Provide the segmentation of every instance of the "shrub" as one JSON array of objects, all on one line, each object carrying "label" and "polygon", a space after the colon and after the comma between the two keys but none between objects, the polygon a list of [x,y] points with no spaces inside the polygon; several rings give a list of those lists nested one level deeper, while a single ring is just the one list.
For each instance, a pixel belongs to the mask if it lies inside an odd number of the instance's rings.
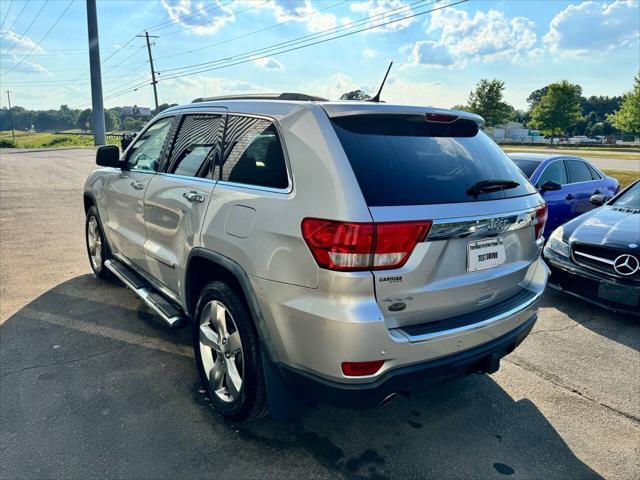
[{"label": "shrub", "polygon": [[16,148],[16,145],[14,141],[9,139],[0,139],[0,148]]}]

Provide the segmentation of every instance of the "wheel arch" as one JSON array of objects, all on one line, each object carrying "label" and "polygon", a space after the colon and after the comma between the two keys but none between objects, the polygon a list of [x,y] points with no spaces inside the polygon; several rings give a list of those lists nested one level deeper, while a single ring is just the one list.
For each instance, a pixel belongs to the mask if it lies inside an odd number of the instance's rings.
[{"label": "wheel arch", "polygon": [[185,302],[189,316],[193,318],[199,294],[204,286],[211,281],[218,280],[224,281],[236,290],[249,309],[261,344],[271,361],[276,361],[277,355],[271,337],[256,296],[248,276],[242,267],[233,260],[216,252],[197,247],[190,252],[185,273]]},{"label": "wheel arch", "polygon": [[95,205],[97,209],[97,203],[93,194],[89,192],[85,191],[83,195],[84,207],[85,215],[87,214],[90,207]]}]

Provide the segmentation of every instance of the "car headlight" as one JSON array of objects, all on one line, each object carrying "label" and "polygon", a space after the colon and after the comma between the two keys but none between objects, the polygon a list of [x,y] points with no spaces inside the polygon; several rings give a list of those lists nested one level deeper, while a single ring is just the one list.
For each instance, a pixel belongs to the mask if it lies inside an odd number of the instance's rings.
[{"label": "car headlight", "polygon": [[557,227],[552,233],[547,243],[547,248],[565,257],[570,257],[570,246],[562,240],[563,234],[563,227]]}]

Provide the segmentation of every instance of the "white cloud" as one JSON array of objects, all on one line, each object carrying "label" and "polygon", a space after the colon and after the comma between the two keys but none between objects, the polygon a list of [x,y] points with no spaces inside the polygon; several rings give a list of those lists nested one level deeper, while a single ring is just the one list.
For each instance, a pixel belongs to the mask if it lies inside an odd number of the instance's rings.
[{"label": "white cloud", "polygon": [[283,64],[278,61],[274,59],[269,57],[259,58],[253,61],[255,64],[264,69],[269,70],[278,70],[278,71],[283,69]]},{"label": "white cloud", "polygon": [[414,18],[403,18],[412,12],[411,7],[401,0],[368,0],[370,1],[351,3],[350,7],[353,12],[362,13],[368,13],[371,20],[365,25],[368,27],[385,23],[391,21],[398,20],[393,23],[369,30],[367,30],[372,32],[391,31],[398,31],[407,28],[414,20]]},{"label": "white cloud", "polygon": [[33,49],[34,53],[35,52],[41,53],[45,51],[42,47],[38,46],[30,37],[20,35],[10,30],[5,29],[0,31],[0,39],[4,40],[9,47],[15,44],[13,48],[17,48],[29,51]]},{"label": "white cloud", "polygon": [[[196,76],[191,76],[175,79],[161,81],[161,89],[171,91],[171,101],[181,104],[190,102],[197,97],[208,97],[247,93],[265,93],[275,91],[262,85],[254,84],[250,82],[230,79],[222,77]],[[114,99],[115,104],[125,104],[129,100],[128,96],[123,96],[122,98]],[[135,93],[130,95],[135,99]]]},{"label": "white cloud", "polygon": [[376,50],[370,49],[364,49],[363,52],[362,51],[364,57],[368,58],[372,58],[376,57],[378,53]]},{"label": "white cloud", "polygon": [[619,0],[612,3],[603,3],[591,1],[569,5],[552,19],[548,33],[542,39],[552,52],[559,52],[569,54],[583,54],[591,51],[596,52],[602,52],[629,45],[636,45],[640,36],[640,10],[638,2],[630,0]]},{"label": "white cloud", "polygon": [[456,61],[447,46],[433,41],[419,41],[412,45],[414,46],[409,46],[410,50],[410,63],[416,65],[420,65],[436,67],[445,67],[453,65]]},{"label": "white cloud", "polygon": [[315,8],[310,0],[274,0],[257,6],[259,8],[272,10],[278,23],[291,22],[297,22],[305,24],[307,28],[310,32],[317,32],[332,28],[337,25],[337,17],[330,13],[321,12]]},{"label": "white cloud", "polygon": [[[466,100],[467,91],[450,88],[440,81],[428,82],[413,82],[405,80],[392,72],[386,83],[381,96],[384,101],[394,104],[415,105],[430,105],[445,108],[449,108],[455,104],[462,103]],[[329,79],[320,79],[303,86],[302,91],[317,95],[334,100],[339,98],[343,93],[359,89],[371,95],[377,91],[379,85],[368,85],[360,84],[344,73],[333,74]]]},{"label": "white cloud", "polygon": [[7,56],[5,53],[4,58],[10,62],[12,66],[18,64],[16,72],[20,71],[25,72],[31,72],[43,74],[48,76],[52,76],[50,71],[40,64],[31,61],[27,59],[22,60],[24,57],[24,55],[19,55],[12,51],[10,51]]},{"label": "white cloud", "polygon": [[190,32],[196,35],[213,35],[219,31],[223,26],[230,22],[235,22],[235,18],[234,11],[219,0],[215,0],[216,9],[206,8],[204,3],[200,1],[184,0],[162,0],[162,4],[173,22],[182,26]]},{"label": "white cloud", "polygon": [[531,50],[537,42],[533,22],[524,17],[507,18],[503,12],[492,9],[486,12],[476,11],[472,17],[467,11],[453,8],[434,11],[426,25],[426,32],[431,35],[439,35],[438,41],[419,41],[410,48],[409,63],[431,66],[462,66],[471,61],[490,61],[500,58],[515,59]]}]

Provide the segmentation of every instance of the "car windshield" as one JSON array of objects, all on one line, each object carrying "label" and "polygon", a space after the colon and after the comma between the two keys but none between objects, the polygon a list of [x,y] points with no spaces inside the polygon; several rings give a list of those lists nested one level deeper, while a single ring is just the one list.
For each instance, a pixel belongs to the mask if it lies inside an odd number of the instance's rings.
[{"label": "car windshield", "polygon": [[612,204],[618,207],[633,209],[640,209],[640,182],[637,182],[632,186],[613,202]]},{"label": "car windshield", "polygon": [[530,179],[540,162],[533,160],[514,160],[514,162],[527,177]]}]

